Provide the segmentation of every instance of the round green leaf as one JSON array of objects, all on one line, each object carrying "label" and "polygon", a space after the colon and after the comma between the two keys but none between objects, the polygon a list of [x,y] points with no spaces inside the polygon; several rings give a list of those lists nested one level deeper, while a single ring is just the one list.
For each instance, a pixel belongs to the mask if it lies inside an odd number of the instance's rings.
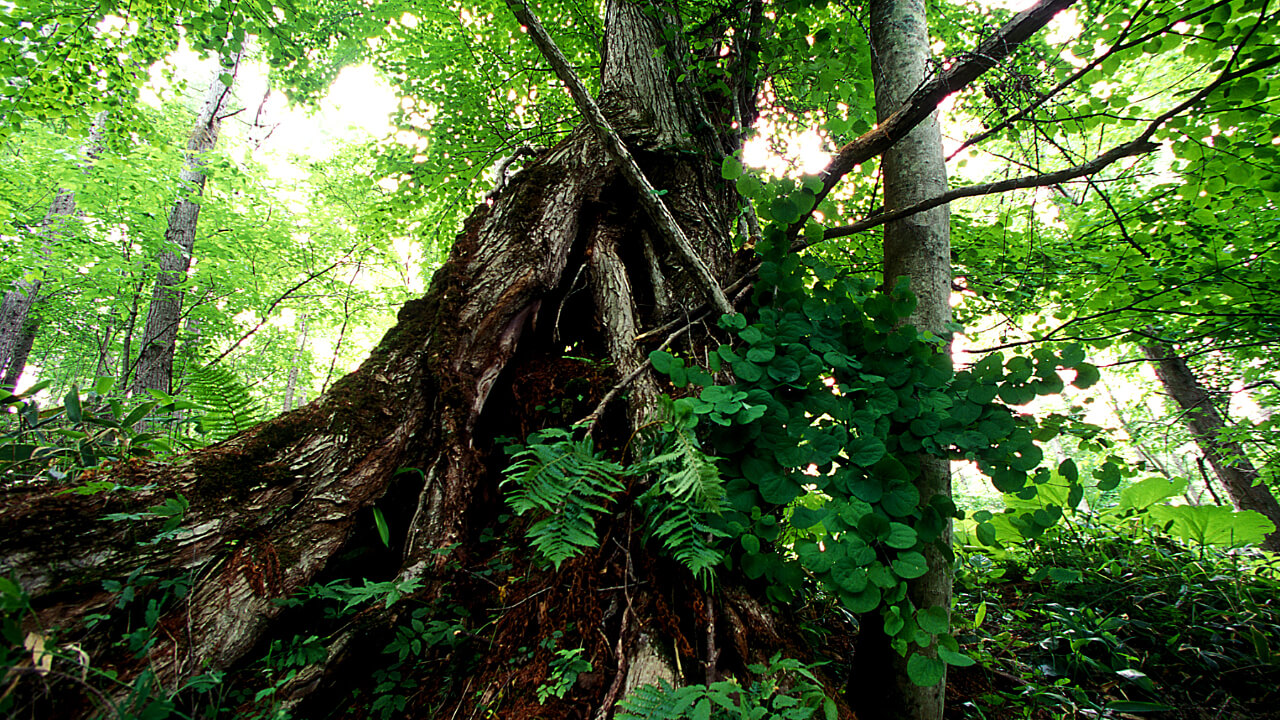
[{"label": "round green leaf", "polygon": [[940,659],[916,652],[908,659],[907,668],[909,677],[913,684],[922,687],[931,687],[942,681],[945,673],[945,665]]},{"label": "round green leaf", "polygon": [[902,550],[909,549],[915,545],[918,539],[917,532],[911,527],[901,523],[895,522],[891,522],[889,528],[889,532],[888,536],[885,540],[886,545],[893,548]]},{"label": "round green leaf", "polygon": [[849,489],[852,495],[868,503],[874,503],[880,501],[883,495],[883,486],[878,478],[874,478],[860,477],[849,482]]},{"label": "round green leaf", "polygon": [[768,503],[783,505],[790,502],[801,494],[801,487],[782,472],[770,472],[761,477],[758,484],[761,497]]},{"label": "round green leaf", "polygon": [[737,157],[731,156],[727,156],[722,160],[721,175],[722,178],[728,180],[735,180],[741,177],[744,173],[745,169],[742,163]]},{"label": "round green leaf", "polygon": [[950,632],[950,623],[947,611],[943,607],[934,606],[919,610],[916,615],[916,621],[920,628],[933,635],[941,635]]},{"label": "round green leaf", "polygon": [[1087,389],[1096,383],[1100,378],[1100,372],[1095,366],[1086,363],[1082,363],[1076,367],[1077,375],[1071,384],[1080,389]]},{"label": "round green leaf", "polygon": [[846,592],[855,594],[863,592],[867,588],[868,582],[866,569],[858,567],[848,560],[844,559],[832,564],[830,573],[831,581],[840,589]]},{"label": "round green leaf", "polygon": [[739,380],[748,383],[753,383],[758,381],[764,376],[764,370],[760,366],[745,360],[740,360],[733,363],[733,371]]},{"label": "round green leaf", "polygon": [[899,554],[892,562],[892,569],[898,577],[909,580],[924,576],[928,571],[928,564],[923,554],[915,551],[910,551]]},{"label": "round green leaf", "polygon": [[944,648],[938,648],[938,654],[939,658],[949,665],[957,667],[967,667],[975,664],[975,660],[965,654],[957,652]]},{"label": "round green leaf", "polygon": [[883,442],[876,437],[856,436],[851,438],[846,450],[850,460],[857,465],[864,467],[868,467],[873,465],[886,455],[887,450]]},{"label": "round green leaf", "polygon": [[837,592],[842,604],[850,613],[860,614],[869,612],[877,608],[881,601],[881,590],[877,587],[869,585],[859,593]]},{"label": "round green leaf", "polygon": [[879,503],[882,509],[893,517],[909,517],[915,512],[919,503],[919,492],[913,485],[906,483],[899,483],[886,490]]}]

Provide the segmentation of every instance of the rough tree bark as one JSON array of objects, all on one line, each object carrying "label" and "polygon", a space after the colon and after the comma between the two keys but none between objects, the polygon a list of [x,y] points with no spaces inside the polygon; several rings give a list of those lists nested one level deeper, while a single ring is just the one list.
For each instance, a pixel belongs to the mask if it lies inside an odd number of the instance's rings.
[{"label": "rough tree bark", "polygon": [[[0,388],[12,390],[22,372],[34,341],[39,322],[31,316],[32,309],[39,300],[39,294],[43,284],[42,274],[36,271],[31,278],[19,278],[0,303],[0,376]],[[69,230],[68,224],[76,213],[77,206],[74,191],[58,189],[45,216],[35,232],[43,238],[42,257],[49,259],[53,245],[65,239]],[[91,124],[88,138],[83,148],[85,158],[81,163],[81,170],[87,173],[104,147],[102,137],[108,112],[102,111],[95,116]]]},{"label": "rough tree bark", "polygon": [[[257,690],[308,718],[350,705],[352,689],[374,696],[366,668],[387,663],[382,650],[413,607],[455,612],[463,624],[451,637],[470,664],[418,666],[405,714],[416,717],[609,717],[622,692],[648,676],[703,682],[781,652],[803,659],[807,646],[786,615],[770,609],[727,573],[713,601],[683,570],[647,551],[631,509],[610,518],[598,548],[551,571],[533,564],[520,521],[509,518],[498,484],[505,460],[498,440],[591,414],[608,388],[640,371],[621,402],[608,406],[594,427],[600,447],[626,448],[660,385],[644,371],[634,332],[689,317],[693,301],[740,277],[753,259],[733,254],[730,236],[743,206],[733,187],[719,179],[721,164],[754,120],[755,67],[738,68],[749,85],[722,92],[687,80],[671,41],[681,35],[673,4],[607,0],[599,109],[697,257],[651,220],[653,209],[599,138],[600,127],[581,126],[528,164],[469,217],[426,296],[403,306],[396,325],[360,367],[315,401],[170,465],[128,462],[103,474],[131,490],[82,495],[45,488],[10,489],[0,504],[0,566],[31,595],[30,633],[63,628],[55,641],[74,645],[126,685],[147,671],[169,692],[199,673],[228,670],[228,681],[246,689],[246,715]],[[292,608],[281,602],[311,584],[340,578],[421,583],[412,595],[388,607],[377,604],[351,618],[330,619],[309,603]],[[94,714],[93,698],[76,683],[78,667],[62,665],[68,680],[50,676],[19,688],[24,707],[68,717]],[[301,633],[319,637],[326,651],[272,693],[262,667],[245,669],[271,645]],[[547,677],[555,632],[593,664],[566,699],[538,703],[536,689]],[[120,522],[110,513],[137,513],[180,495],[188,504],[179,527],[164,542],[151,542],[162,521]],[[113,639],[149,620],[154,642],[137,653],[117,649]],[[140,567],[157,582],[133,581],[136,599],[119,613],[124,590],[101,581],[134,577]],[[391,529],[392,549],[381,551],[370,508],[378,506]],[[146,614],[140,609],[164,596],[163,581],[179,580],[191,588]],[[752,2],[737,28],[760,28],[762,7]],[[710,329],[685,340],[695,352]],[[595,388],[572,400],[584,379]],[[563,412],[553,417],[544,410],[553,400]]]},{"label": "rough tree bark", "polygon": [[1280,551],[1280,505],[1269,488],[1259,482],[1259,474],[1238,443],[1224,439],[1223,434],[1227,429],[1226,423],[1207,392],[1186,363],[1170,345],[1147,344],[1142,347],[1143,354],[1152,363],[1158,377],[1169,396],[1183,412],[1183,420],[1206,460],[1222,483],[1236,508],[1259,512],[1273,522],[1276,529],[1263,540],[1263,547],[1272,551]]},{"label": "rough tree bark", "polygon": [[[902,278],[908,278],[919,303],[907,322],[942,339],[949,336],[951,279],[949,211],[947,204],[885,224],[883,246],[885,288],[890,289]],[[870,22],[877,119],[883,123],[930,77],[930,44],[924,0],[872,0]],[[907,659],[890,648],[879,615],[864,618],[858,639],[857,670],[853,679],[852,700],[863,720],[891,719],[936,720],[942,719],[946,678],[928,688],[913,685],[906,673]],[[947,178],[939,124],[936,111],[883,154],[884,206],[888,212],[943,194],[947,189]],[[909,596],[917,608],[938,607],[950,610],[952,586],[949,558],[935,546],[925,548],[930,572],[909,584]],[[923,503],[938,494],[951,495],[949,461],[922,454],[913,458],[920,472],[917,482]],[[943,543],[950,543],[950,530],[943,532]],[[949,342],[940,351],[949,353]],[[911,652],[934,652],[930,649]]]},{"label": "rough tree bark", "polygon": [[12,349],[9,362],[4,369],[3,376],[0,380],[0,388],[12,392],[17,386],[19,380],[25,368],[37,335],[40,323],[39,314],[32,309],[28,314],[15,344]]},{"label": "rough tree bark", "polygon": [[[0,562],[32,596],[39,627],[82,628],[82,619],[111,605],[100,578],[123,577],[144,564],[153,575],[191,578],[191,591],[159,617],[160,635],[143,660],[116,665],[125,683],[148,667],[169,690],[200,672],[235,667],[282,621],[281,599],[319,578],[355,546],[368,546],[369,507],[381,499],[396,533],[397,559],[363,570],[375,579],[421,579],[420,602],[436,600],[492,552],[475,541],[502,510],[496,472],[504,463],[493,439],[560,421],[532,408],[560,392],[568,376],[593,375],[601,391],[639,365],[634,328],[660,325],[684,309],[655,302],[654,276],[673,297],[702,297],[702,279],[685,270],[687,259],[649,222],[635,192],[588,127],[580,127],[513,177],[492,204],[475,209],[425,298],[405,304],[398,322],[362,366],[316,401],[170,466],[142,464],[116,467],[114,479],[153,488],[130,494],[83,496],[27,491],[10,494],[0,509]],[[597,554],[568,562],[555,577],[520,566],[526,577],[501,593],[469,583],[477,607],[524,604],[533,614],[513,612],[494,632],[500,650],[484,656],[475,676],[497,693],[514,682],[504,717],[527,717],[546,654],[534,657],[538,678],[507,661],[518,644],[532,646],[558,628],[575,633],[600,672],[583,682],[595,690],[591,709],[608,715],[632,668],[648,673],[700,644],[681,617],[700,617],[701,592],[647,555],[620,518]],[[675,82],[661,27],[677,20],[622,0],[609,0],[600,108],[661,196],[717,284],[737,275],[729,233],[736,223],[739,198],[719,177],[720,160],[740,138],[729,111]],[[722,647],[743,648],[738,664],[761,660],[783,644],[784,626],[745,591],[721,604]],[[393,608],[328,636],[329,655],[281,693],[291,705],[325,701],[309,697],[361,656],[364,639],[392,622],[403,609]],[[139,547],[137,530],[102,516],[138,510],[178,494],[190,502],[178,538]],[[646,377],[598,427],[622,446],[653,394],[654,380]],[[71,636],[102,665],[104,627]],[[577,629],[561,626],[546,603],[562,604]],[[162,385],[141,367],[135,386]],[[38,518],[40,535],[17,531]],[[598,362],[561,359],[566,350]],[[476,700],[453,696],[451,709]],[[593,408],[588,402],[571,410],[583,416]],[[587,304],[576,281],[590,284]]]},{"label": "rough tree bark", "polygon": [[[179,176],[178,199],[169,215],[163,250],[158,259],[158,267],[137,360],[133,367],[131,393],[138,394],[150,389],[167,393],[171,391],[172,373],[178,330],[181,320],[182,293],[174,288],[184,282],[191,262],[200,209],[199,198],[206,183],[202,155],[216,147],[223,113],[232,97],[232,87],[245,50],[233,56],[229,66],[216,69],[203,100],[188,141],[186,164]],[[233,83],[224,85],[222,77],[230,74]]]}]

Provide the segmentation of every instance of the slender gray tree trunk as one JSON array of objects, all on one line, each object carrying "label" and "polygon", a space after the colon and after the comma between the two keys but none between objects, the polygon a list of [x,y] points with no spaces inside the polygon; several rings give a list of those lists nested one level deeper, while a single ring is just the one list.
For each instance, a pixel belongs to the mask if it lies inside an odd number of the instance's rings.
[{"label": "slender gray tree trunk", "polygon": [[[0,304],[0,372],[6,380],[0,381],[0,387],[12,389],[24,368],[39,322],[29,322],[33,306],[37,303],[43,283],[42,273],[38,272],[27,278],[19,278]],[[74,192],[59,188],[36,232],[43,237],[42,254],[46,261],[50,258],[53,245],[65,239],[70,229],[68,225],[76,213],[77,205]],[[102,110],[93,120],[84,149],[85,157],[81,164],[82,171],[87,173],[102,150],[102,138],[107,112]],[[21,350],[25,342],[25,351]]]},{"label": "slender gray tree trunk", "polygon": [[1276,529],[1263,540],[1263,548],[1280,553],[1280,505],[1268,487],[1260,483],[1259,474],[1238,443],[1223,438],[1227,425],[1211,398],[1190,368],[1171,346],[1149,344],[1142,347],[1143,355],[1152,362],[1157,375],[1168,394],[1183,411],[1183,420],[1206,460],[1223,484],[1237,509],[1258,511],[1274,523]]},{"label": "slender gray tree trunk", "polygon": [[[920,302],[909,321],[920,330],[945,338],[950,315],[951,270],[950,257],[949,206],[944,205],[886,225],[883,240],[885,286],[890,289],[904,276]],[[877,117],[882,122],[929,77],[930,46],[924,0],[872,0],[870,24]],[[863,720],[887,719],[938,720],[942,719],[946,678],[932,687],[919,687],[908,681],[905,658],[890,647],[879,616],[865,617],[857,646],[858,668],[854,681],[852,702]],[[947,180],[939,125],[936,112],[883,155],[884,207],[890,211],[946,192]],[[939,548],[931,546],[925,549],[930,569],[926,575],[909,583],[909,597],[917,608],[933,607],[950,608],[952,583],[949,557]],[[951,494],[949,463],[946,459],[921,455],[911,459],[921,468],[917,483],[923,504],[936,494]],[[911,652],[935,653],[935,648],[913,648]],[[949,546],[949,528],[940,541]],[[940,350],[949,353],[949,343]]]},{"label": "slender gray tree trunk", "polygon": [[171,388],[173,364],[178,330],[181,320],[182,293],[174,288],[184,282],[191,262],[200,208],[199,199],[206,181],[202,155],[216,147],[220,129],[220,119],[232,96],[232,86],[223,83],[222,76],[226,74],[235,77],[245,51],[234,56],[231,67],[220,67],[211,81],[189,139],[186,166],[180,174],[179,198],[170,214],[165,239],[164,249],[159,258],[158,269],[138,357],[134,367],[131,391],[136,394],[150,389],[168,393]]},{"label": "slender gray tree trunk", "polygon": [[307,327],[308,315],[305,313],[300,316],[300,333],[295,356],[290,366],[286,388],[283,409],[286,412],[295,408],[294,401],[296,386],[307,338]]}]

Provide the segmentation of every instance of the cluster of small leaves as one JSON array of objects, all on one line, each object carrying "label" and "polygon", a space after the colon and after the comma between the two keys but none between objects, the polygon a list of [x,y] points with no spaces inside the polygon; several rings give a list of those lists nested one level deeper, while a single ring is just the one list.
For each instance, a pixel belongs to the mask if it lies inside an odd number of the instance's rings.
[{"label": "cluster of small leaves", "polygon": [[[1230,506],[1210,505],[1170,504],[1171,500],[1182,497],[1188,488],[1188,479],[1179,477],[1150,476],[1132,483],[1120,490],[1118,502],[1114,507],[1094,508],[1086,515],[1088,522],[1115,528],[1125,526],[1150,527],[1198,546],[1238,547],[1261,544],[1266,535],[1274,530],[1274,523],[1254,510],[1236,510]],[[1004,550],[1007,545],[1016,546],[1038,539],[1064,516],[1081,513],[1083,492],[1074,460],[1066,459],[1059,466],[1057,472],[1037,471],[1036,483],[1004,496],[1006,510],[998,515],[984,510],[973,514],[973,541],[992,550]],[[1116,487],[1122,478],[1137,475],[1137,471],[1121,462],[1119,458],[1109,456],[1094,472],[1097,488],[1104,492]]]},{"label": "cluster of small leaves", "polygon": [[[737,336],[738,343],[721,346],[710,361],[713,372],[727,363],[739,382],[730,388],[707,387],[688,400],[695,414],[719,419],[708,425],[708,443],[720,455],[730,509],[714,518],[711,525],[740,540],[734,560],[748,579],[762,580],[770,599],[793,603],[804,590],[806,577],[817,581],[852,613],[880,612],[896,649],[905,654],[913,643],[925,647],[940,639],[939,656],[957,665],[969,662],[946,635],[948,624],[946,608],[916,608],[906,596],[907,582],[927,573],[926,546],[935,545],[945,556],[951,551],[941,542],[947,522],[958,513],[950,498],[938,495],[923,501],[915,484],[921,455],[975,460],[1002,491],[1020,490],[1043,459],[1034,422],[994,400],[1024,403],[1038,395],[1061,391],[1060,367],[1077,367],[1077,384],[1086,385],[1098,376],[1078,350],[1008,360],[995,356],[974,369],[953,374],[943,341],[903,323],[917,303],[903,284],[888,294],[876,291],[869,281],[842,277],[819,259],[767,255],[757,284],[758,322],[749,325],[744,315],[725,316],[720,325]],[[941,676],[942,663],[918,653],[908,662],[915,682],[930,686]],[[787,523],[804,537],[794,544],[779,541]],[[673,366],[663,352],[651,354],[657,368]]]},{"label": "cluster of small leaves", "polygon": [[[23,617],[30,608],[30,598],[20,585],[7,577],[0,577],[0,640],[3,644],[0,648],[0,664],[7,668],[14,668],[24,660],[24,648]],[[12,709],[13,701],[7,692],[0,700],[0,712],[7,712]]]},{"label": "cluster of small leaves", "polygon": [[748,671],[758,679],[745,686],[734,680],[719,681],[706,686],[673,687],[664,680],[656,685],[643,685],[633,690],[618,705],[620,712],[615,716],[621,720],[756,720],[764,718],[776,718],[784,720],[806,720],[821,712],[825,720],[834,720],[837,716],[837,707],[827,696],[809,668],[799,661],[774,655],[767,664],[748,665]]},{"label": "cluster of small leaves", "polygon": [[[32,611],[29,597],[16,581],[0,577],[0,659],[10,671],[6,690],[0,697],[0,712],[15,716],[62,717],[70,707],[78,707],[77,712],[85,712],[84,700],[92,702],[97,714],[131,720],[160,720],[192,717],[177,708],[214,700],[222,687],[223,673],[214,671],[197,675],[175,688],[165,688],[150,668],[138,673],[130,683],[123,682],[114,670],[98,668],[91,657],[79,644],[69,640],[59,628],[31,622],[27,617]],[[153,649],[160,636],[160,617],[176,602],[181,602],[191,590],[191,575],[163,578],[146,574],[138,567],[123,580],[103,581],[103,588],[110,596],[102,611],[85,616],[86,627],[107,623],[124,631],[111,643],[113,651],[124,651],[139,660]]]},{"label": "cluster of small leaves", "polygon": [[414,667],[425,659],[429,650],[433,648],[452,649],[461,644],[468,635],[462,621],[465,611],[455,605],[444,612],[432,605],[415,608],[405,621],[397,626],[395,639],[383,649],[383,653],[395,657],[387,665],[372,672],[375,683],[373,690],[374,698],[370,708],[372,715],[386,720],[401,716],[420,681],[421,666]]},{"label": "cluster of small leaves", "polygon": [[417,578],[402,580],[375,581],[365,578],[362,585],[354,585],[344,579],[335,580],[327,584],[306,586],[300,590],[299,596],[280,602],[282,604],[292,606],[301,605],[309,599],[318,599],[335,603],[339,606],[334,613],[339,616],[348,614],[353,610],[369,603],[381,602],[388,608],[405,596],[413,593],[422,587],[422,581]]},{"label": "cluster of small leaves", "polygon": [[993,692],[975,700],[979,710],[1009,703],[1057,706],[1057,715],[1082,711],[1154,712],[1206,705],[1244,718],[1269,709],[1275,689],[1273,677],[1280,664],[1280,617],[1275,609],[1276,572],[1249,554],[1202,546],[1187,547],[1164,534],[1158,524],[1142,521],[1137,506],[1162,507],[1158,499],[1180,484],[1153,477],[1125,488],[1122,506],[1102,512],[1081,511],[1030,543],[1010,544],[1002,550],[970,546],[961,553],[957,602],[959,639],[983,664],[1027,682],[1003,697]]},{"label": "cluster of small leaves", "polygon": [[42,382],[16,396],[0,388],[0,412],[7,410],[13,413],[13,424],[0,434],[0,480],[6,483],[32,480],[39,477],[61,481],[107,462],[133,457],[148,457],[158,452],[169,452],[170,445],[155,432],[138,432],[134,426],[151,415],[160,403],[149,401],[130,408],[122,400],[108,396],[113,384],[112,378],[100,378],[83,398],[79,387],[73,384],[60,404],[41,407],[35,396],[50,384]]},{"label": "cluster of small leaves", "polygon": [[174,497],[168,498],[163,502],[146,508],[142,512],[114,513],[104,515],[103,519],[111,521],[128,521],[132,522],[159,519],[164,521],[158,534],[142,544],[147,545],[156,544],[165,540],[177,537],[181,532],[180,528],[190,504],[183,495],[179,494]]},{"label": "cluster of small leaves", "polygon": [[582,656],[585,648],[559,649],[549,664],[549,678],[537,688],[537,692],[539,703],[545,704],[551,697],[562,698],[574,687],[580,674],[589,673],[593,670],[593,664]]}]

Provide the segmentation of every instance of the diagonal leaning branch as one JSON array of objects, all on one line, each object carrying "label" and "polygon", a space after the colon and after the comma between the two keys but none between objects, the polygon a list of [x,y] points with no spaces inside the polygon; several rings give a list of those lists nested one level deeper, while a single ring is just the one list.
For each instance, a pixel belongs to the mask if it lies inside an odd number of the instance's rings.
[{"label": "diagonal leaning branch", "polygon": [[[922,85],[891,116],[871,130],[842,147],[820,175],[823,185],[815,202],[815,208],[847,173],[857,165],[880,155],[936,110],[939,104],[949,95],[965,87],[1009,55],[1021,44],[1046,25],[1057,13],[1073,4],[1076,0],[1042,0],[1033,7],[1017,15],[992,36],[983,41],[968,57]],[[802,218],[788,229],[788,237],[795,238],[808,218]]]},{"label": "diagonal leaning branch", "polygon": [[1159,148],[1159,144],[1144,137],[1120,145],[1088,162],[1058,171],[957,188],[897,210],[872,214],[855,223],[827,229],[818,241],[801,240],[792,244],[792,252],[805,249],[819,242],[849,236],[963,198],[1002,193],[1014,190],[1051,186],[1092,175],[1121,159],[1151,152]]},{"label": "diagonal leaning branch", "polygon": [[610,157],[618,164],[623,174],[639,195],[640,205],[664,237],[681,255],[687,270],[696,276],[702,284],[710,302],[723,313],[732,313],[733,309],[720,286],[701,257],[696,253],[675,219],[620,138],[607,121],[566,59],[524,0],[505,0],[515,16],[525,26],[538,49],[551,66],[559,79],[566,85],[578,108]]},{"label": "diagonal leaning branch", "polygon": [[[933,208],[957,199],[1053,185],[1092,175],[1121,159],[1154,151],[1160,144],[1151,139],[1166,122],[1194,107],[1208,97],[1214,90],[1231,81],[1280,65],[1280,54],[1234,70],[1225,71],[1186,100],[1151,120],[1139,135],[1130,141],[1114,147],[1090,161],[1059,171],[958,188],[903,208],[871,215],[853,224],[827,229],[820,240],[826,240],[844,237]],[[820,241],[797,241],[792,244],[792,251],[802,250]]]}]

